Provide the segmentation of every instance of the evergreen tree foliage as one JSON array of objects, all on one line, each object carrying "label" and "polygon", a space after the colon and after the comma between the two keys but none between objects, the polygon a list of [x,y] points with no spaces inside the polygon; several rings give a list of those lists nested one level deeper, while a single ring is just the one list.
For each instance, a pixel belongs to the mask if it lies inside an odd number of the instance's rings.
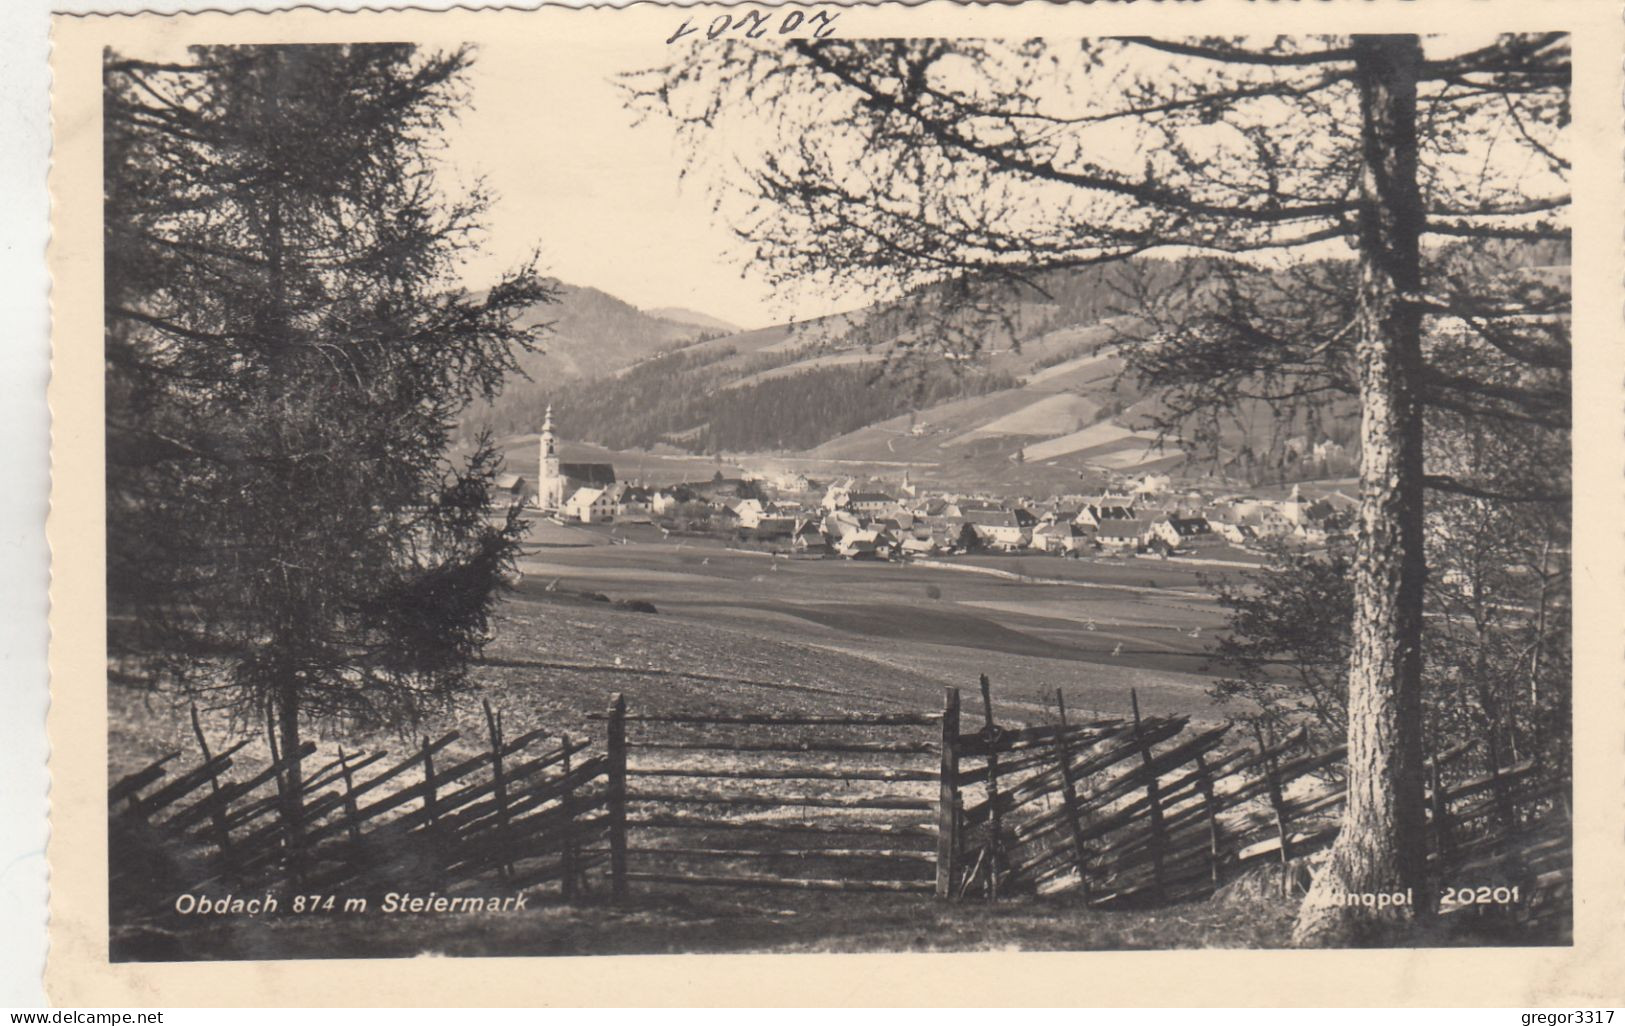
[{"label": "evergreen tree foliage", "polygon": [[674,353],[646,361],[620,375],[593,380],[551,398],[541,394],[535,400],[539,409],[552,401],[558,430],[564,437],[594,442],[612,449],[648,449],[664,443],[696,454],[808,449],[852,431],[944,401],[1016,386],[1016,380],[1002,373],[939,370],[903,380],[877,376],[873,368],[860,365],[828,366],[755,378],[749,372],[759,366],[769,370],[782,364],[777,360],[723,367],[722,362],[732,351],[709,350],[701,353]]},{"label": "evergreen tree foliage", "polygon": [[[253,725],[273,723],[282,751],[295,749],[304,723],[325,719],[402,729],[467,685],[468,662],[488,639],[490,612],[514,556],[522,523],[486,510],[498,458],[487,444],[456,465],[445,454],[456,419],[472,398],[494,396],[537,333],[516,320],[549,293],[528,267],[472,298],[458,287],[457,272],[488,200],[480,190],[452,197],[442,189],[432,152],[445,124],[464,102],[469,51],[427,54],[408,45],[198,47],[181,63],[155,63],[107,53],[104,64],[106,235],[107,522],[110,643],[114,656]],[[295,768],[283,793],[299,792]]]}]

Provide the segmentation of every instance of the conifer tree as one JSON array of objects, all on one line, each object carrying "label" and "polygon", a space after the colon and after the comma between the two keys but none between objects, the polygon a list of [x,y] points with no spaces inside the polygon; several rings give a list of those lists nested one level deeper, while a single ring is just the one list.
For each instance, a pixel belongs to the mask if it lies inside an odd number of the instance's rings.
[{"label": "conifer tree", "polygon": [[[718,201],[758,265],[781,285],[865,291],[888,306],[873,322],[905,350],[962,357],[1020,325],[1020,299],[1043,294],[1044,273],[1117,262],[1148,253],[1313,254],[1322,243],[1345,242],[1356,258],[1346,293],[1325,299],[1348,316],[1322,335],[1323,318],[1280,339],[1237,324],[1235,335],[1315,355],[1345,338],[1360,411],[1361,495],[1348,692],[1349,802],[1342,830],[1298,925],[1302,943],[1356,942],[1380,921],[1324,903],[1325,894],[1424,889],[1425,855],[1421,713],[1424,564],[1424,407],[1431,398],[1481,409],[1494,388],[1464,376],[1432,382],[1424,371],[1424,321],[1436,317],[1473,318],[1473,306],[1441,309],[1424,266],[1424,240],[1565,240],[1569,49],[1559,33],[1506,36],[1470,49],[1412,36],[1050,40],[901,39],[698,42],[670,65],[627,80],[634,106],[675,123],[699,171],[720,182]],[[1484,343],[1522,345],[1481,318]],[[756,121],[752,132],[718,133],[743,115]],[[725,141],[763,140],[753,153]]]},{"label": "conifer tree", "polygon": [[[428,55],[408,45],[198,47],[178,63],[143,61],[108,52],[104,60],[108,575],[111,651],[252,727],[264,724],[282,753],[293,753],[313,720],[403,729],[467,685],[468,662],[488,638],[488,619],[522,531],[516,510],[492,518],[486,508],[499,458],[487,442],[459,460],[448,449],[455,418],[475,396],[492,397],[536,335],[517,316],[550,293],[526,267],[474,297],[456,278],[488,199],[480,190],[452,197],[442,188],[432,151],[446,123],[466,100],[467,50]],[[296,761],[282,781],[287,829],[297,839],[301,782]]]}]

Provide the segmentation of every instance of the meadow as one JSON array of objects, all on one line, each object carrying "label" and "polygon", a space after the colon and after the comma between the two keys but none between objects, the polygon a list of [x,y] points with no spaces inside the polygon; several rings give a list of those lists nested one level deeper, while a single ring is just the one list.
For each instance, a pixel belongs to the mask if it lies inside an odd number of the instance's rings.
[{"label": "meadow", "polygon": [[[1159,559],[1106,557],[1072,560],[1040,555],[959,557],[909,564],[859,560],[797,558],[731,549],[716,541],[662,536],[654,527],[537,524],[520,566],[525,578],[504,610],[509,628],[499,633],[493,657],[517,645],[572,653],[614,678],[613,658],[637,662],[641,669],[749,678],[784,695],[816,696],[862,711],[938,708],[944,684],[974,690],[980,673],[992,678],[1001,716],[1017,721],[1044,716],[1056,688],[1063,689],[1070,708],[1112,714],[1126,712],[1129,688],[1137,689],[1145,712],[1223,719],[1204,693],[1215,670],[1209,665],[1208,646],[1224,617],[1204,579],[1219,571]],[[573,593],[598,593],[614,601],[648,601],[659,613],[628,616],[615,609],[581,612],[606,617],[587,626],[581,616],[548,619],[528,612],[534,603]],[[536,631],[563,630],[554,644]]]},{"label": "meadow", "polygon": [[[1146,715],[1187,715],[1197,721],[1221,721],[1227,712],[1206,697],[1216,669],[1209,665],[1208,647],[1224,616],[1201,579],[1222,571],[1151,558],[1063,559],[1038,555],[957,557],[919,565],[857,560],[792,558],[731,549],[718,540],[665,538],[651,526],[564,526],[537,520],[518,565],[523,577],[495,611],[491,641],[473,672],[477,691],[413,727],[415,735],[482,723],[481,699],[505,710],[511,732],[541,728],[587,734],[602,730],[588,716],[602,712],[611,692],[623,692],[631,709],[644,711],[905,712],[940,710],[945,686],[957,686],[971,702],[981,674],[988,674],[1000,723],[1048,723],[1057,687],[1077,714],[1124,715],[1133,688]],[[114,778],[192,740],[187,709],[158,694],[115,683],[110,689],[109,760]],[[389,748],[393,736],[327,729],[316,736]],[[204,724],[217,737],[237,729],[225,713],[203,708]],[[628,603],[652,603],[655,613],[635,611]]]},{"label": "meadow", "polygon": [[[981,718],[978,675],[991,677],[995,717],[1006,725],[1052,723],[1054,689],[1064,690],[1070,715],[1126,715],[1133,687],[1145,714],[1223,718],[1203,692],[1211,680],[1204,647],[1223,618],[1193,569],[1171,561],[990,556],[922,565],[797,558],[734,550],[715,540],[664,538],[655,527],[567,526],[537,521],[519,563],[523,577],[496,610],[492,641],[472,673],[478,689],[402,734],[327,726],[313,731],[325,760],[337,749],[410,753],[417,737],[462,731],[446,758],[475,758],[484,748],[482,700],[502,711],[508,736],[538,729],[601,743],[609,694],[623,693],[629,711],[831,714],[929,712],[941,709],[945,685],[960,687],[972,723]],[[609,906],[599,894],[514,915],[313,922],[277,918],[218,924],[125,923],[114,932],[117,945],[132,937],[144,950],[207,951],[214,957],[323,957],[364,947],[373,955],[743,950],[905,950],[1015,946],[1059,949],[1284,944],[1291,912],[1287,902],[1251,913],[1242,925],[1216,905],[1116,914],[1029,897],[992,908],[882,895],[762,894],[686,888],[634,894],[629,905]],[[121,684],[110,688],[109,775],[114,780],[171,749],[194,750],[188,706]],[[224,712],[203,709],[202,724],[215,743],[236,729]],[[258,737],[237,758],[246,769],[267,761]]]}]

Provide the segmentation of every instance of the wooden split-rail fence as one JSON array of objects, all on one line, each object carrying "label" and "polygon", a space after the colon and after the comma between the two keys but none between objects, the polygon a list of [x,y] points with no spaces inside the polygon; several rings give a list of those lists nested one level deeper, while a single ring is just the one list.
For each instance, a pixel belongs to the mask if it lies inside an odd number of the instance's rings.
[{"label": "wooden split-rail fence", "polygon": [[940,784],[939,714],[900,713],[836,715],[706,713],[646,714],[630,711],[617,695],[604,717],[613,791],[626,809],[613,834],[612,874],[620,889],[627,884],[849,891],[933,892],[939,841],[936,813]]},{"label": "wooden split-rail fence", "polygon": [[[486,750],[454,761],[447,752],[461,738],[457,730],[422,742],[403,758],[338,748],[318,763],[314,741],[275,756],[268,765],[233,776],[234,764],[247,740],[213,753],[194,713],[193,724],[202,763],[166,781],[168,765],[181,755],[174,751],[114,783],[109,791],[110,894],[114,907],[136,912],[170,906],[179,894],[237,891],[259,887],[313,894],[373,895],[379,892],[470,887],[522,891],[553,882],[567,897],[586,885],[588,871],[604,860],[592,850],[603,846],[609,821],[607,756],[589,751],[589,739],[534,730],[507,739],[500,715],[486,705]],[[300,766],[296,796],[289,769]]]},{"label": "wooden split-rail fence", "polygon": [[[958,899],[1069,892],[1101,906],[1154,904],[1200,898],[1255,866],[1280,865],[1280,887],[1289,886],[1293,861],[1330,843],[1343,806],[1342,749],[1308,752],[1303,734],[1237,742],[1232,725],[1193,727],[1186,717],[1142,716],[1132,691],[1127,717],[1070,719],[1058,690],[1049,723],[1008,725],[997,723],[989,682],[983,677],[977,709],[962,710],[959,689],[947,688],[941,712],[836,715],[638,711],[616,694],[601,715],[602,743],[538,730],[505,740],[499,715],[486,706],[486,751],[452,762],[445,753],[459,735],[450,733],[385,766],[385,753],[337,752],[302,776],[296,801],[288,795],[287,766],[313,759],[314,743],[236,779],[229,774],[243,743],[214,753],[193,720],[203,763],[165,782],[174,753],[115,783],[110,793],[114,896],[161,905],[179,889],[296,883],[307,890],[554,888],[565,899],[685,887],[920,893]],[[1519,851],[1532,889],[1567,886],[1568,830],[1550,828],[1564,809],[1565,791],[1539,781],[1530,762],[1463,774],[1465,745],[1429,763],[1428,808],[1431,854],[1438,867],[1506,863],[1509,837],[1541,837]]]},{"label": "wooden split-rail fence", "polygon": [[[1129,718],[1069,722],[1061,692],[1055,692],[1055,723],[1007,729],[994,723],[986,678],[982,679],[982,730],[960,734],[945,767],[958,762],[950,867],[941,875],[954,883],[956,896],[1077,892],[1094,905],[1157,904],[1203,897],[1242,873],[1275,863],[1283,892],[1293,885],[1293,862],[1328,845],[1336,836],[1345,799],[1343,747],[1310,752],[1303,730],[1280,740],[1263,735],[1237,745],[1232,724],[1193,729],[1186,717],[1143,717],[1131,691]],[[1506,838],[1528,834],[1530,823],[1561,804],[1561,787],[1537,782],[1532,761],[1452,780],[1448,771],[1471,747],[1463,745],[1429,762],[1428,817],[1430,856],[1437,869],[1504,854]],[[1564,885],[1567,853],[1548,843],[1529,869],[1531,884]],[[949,694],[948,717],[957,714],[957,696]]]}]

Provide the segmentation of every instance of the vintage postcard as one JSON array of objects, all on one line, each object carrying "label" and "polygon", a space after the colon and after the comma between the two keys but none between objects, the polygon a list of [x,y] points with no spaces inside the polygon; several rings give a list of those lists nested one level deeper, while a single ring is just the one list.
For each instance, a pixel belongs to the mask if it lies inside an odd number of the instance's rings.
[{"label": "vintage postcard", "polygon": [[547,1003],[1618,1004],[1625,906],[1622,620],[1622,26],[1617,2],[1277,4],[1208,0],[1191,4],[670,6],[58,17],[54,27],[51,996],[69,1004]]}]

